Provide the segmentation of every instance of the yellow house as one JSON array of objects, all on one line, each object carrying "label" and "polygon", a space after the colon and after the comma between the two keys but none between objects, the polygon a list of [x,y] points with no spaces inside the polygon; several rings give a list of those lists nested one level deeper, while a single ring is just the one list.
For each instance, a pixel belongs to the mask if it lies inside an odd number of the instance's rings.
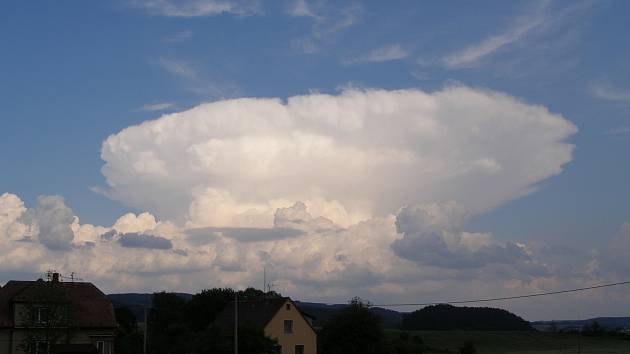
[{"label": "yellow house", "polygon": [[[317,338],[309,317],[297,308],[291,299],[286,297],[260,299],[249,301],[238,302],[238,318],[239,324],[248,324],[262,327],[266,335],[276,340],[278,345],[276,349],[278,354],[316,354]],[[233,326],[235,314],[234,303],[232,301],[217,317],[216,322],[225,326]]]}]

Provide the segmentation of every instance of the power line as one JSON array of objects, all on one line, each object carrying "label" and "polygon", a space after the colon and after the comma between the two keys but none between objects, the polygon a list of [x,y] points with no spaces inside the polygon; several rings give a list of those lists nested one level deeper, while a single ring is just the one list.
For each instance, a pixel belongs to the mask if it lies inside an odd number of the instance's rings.
[{"label": "power line", "polygon": [[442,304],[459,304],[474,303],[498,301],[511,300],[515,299],[528,298],[552,295],[567,293],[584,291],[596,289],[630,284],[630,281],[604,284],[593,286],[564,290],[548,292],[528,294],[522,295],[503,297],[479,299],[442,302],[418,303],[405,303],[383,304],[378,304],[370,305],[373,307],[389,307],[412,306],[426,306]]}]

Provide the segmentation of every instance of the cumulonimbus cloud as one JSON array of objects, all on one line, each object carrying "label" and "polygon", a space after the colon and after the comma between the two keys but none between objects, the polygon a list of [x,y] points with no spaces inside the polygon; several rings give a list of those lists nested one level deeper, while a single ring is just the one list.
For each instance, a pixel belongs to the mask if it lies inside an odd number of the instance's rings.
[{"label": "cumulonimbus cloud", "polygon": [[270,98],[247,98],[218,101],[129,127],[107,138],[102,145],[103,173],[109,187],[107,193],[113,198],[140,209],[152,211],[162,218],[188,220],[195,226],[243,226],[272,227],[275,210],[302,200],[315,216],[322,216],[346,226],[371,216],[395,213],[401,206],[440,201],[455,201],[471,214],[481,213],[534,190],[537,182],[559,173],[572,156],[572,146],[565,140],[576,132],[576,127],[560,115],[549,112],[545,107],[526,103],[506,94],[460,86],[432,92],[413,89],[389,91],[348,89],[337,95],[317,94],[289,97],[286,101]]}]

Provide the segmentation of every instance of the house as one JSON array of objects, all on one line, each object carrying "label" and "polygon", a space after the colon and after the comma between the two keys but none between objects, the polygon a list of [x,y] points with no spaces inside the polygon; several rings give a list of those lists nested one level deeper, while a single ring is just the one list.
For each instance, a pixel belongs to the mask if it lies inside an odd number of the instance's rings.
[{"label": "house", "polygon": [[0,354],[18,354],[22,353],[45,354],[82,353],[114,354],[114,338],[117,327],[114,311],[111,301],[93,284],[86,282],[61,282],[58,274],[54,272],[50,280],[24,281],[10,281],[0,288]]},{"label": "house", "polygon": [[[283,297],[238,301],[238,322],[240,326],[246,324],[263,328],[266,335],[277,341],[277,354],[316,354],[317,339],[315,330],[312,326],[312,317],[299,310],[290,298]],[[234,306],[236,302],[231,302],[220,312],[215,320],[215,324],[227,327],[234,327],[235,311]]]}]

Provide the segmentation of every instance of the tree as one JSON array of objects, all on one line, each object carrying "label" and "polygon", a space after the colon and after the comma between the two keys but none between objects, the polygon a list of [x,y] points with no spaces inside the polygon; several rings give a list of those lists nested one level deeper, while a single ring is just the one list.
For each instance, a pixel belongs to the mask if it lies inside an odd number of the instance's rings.
[{"label": "tree", "polygon": [[590,331],[594,333],[598,333],[602,331],[602,329],[598,321],[597,320],[593,320],[590,327]]},{"label": "tree", "polygon": [[322,353],[329,354],[378,354],[384,352],[384,340],[385,338],[381,318],[377,315],[369,311],[370,304],[356,297],[351,300],[349,305],[333,316],[324,326],[321,333],[321,339]]},{"label": "tree", "polygon": [[115,352],[121,354],[134,354],[142,352],[143,344],[143,339],[138,329],[136,318],[132,311],[125,307],[115,308],[115,314],[118,326],[114,346],[115,344]]},{"label": "tree", "polygon": [[403,316],[401,328],[408,330],[519,330],[532,330],[530,324],[523,319],[505,310],[501,309],[482,307],[459,307],[443,304],[425,307]]},{"label": "tree", "polygon": [[153,306],[150,312],[148,322],[149,336],[149,349],[152,354],[160,354],[183,353],[188,351],[187,349],[190,344],[191,333],[186,323],[186,319],[184,309],[187,302],[177,294],[162,292],[153,294]]},{"label": "tree", "polygon": [[[194,295],[189,301],[174,293],[155,293],[149,319],[149,352],[153,354],[182,353],[202,354],[209,353],[223,354],[232,353],[234,340],[232,329],[225,329],[214,326],[213,323],[217,315],[229,302],[234,300],[235,291],[228,288],[215,288],[206,290]],[[265,354],[272,353],[275,342],[265,335],[263,328],[254,328],[246,326],[239,326],[239,354]],[[251,287],[238,293],[238,298],[252,300],[267,296],[280,296],[262,292]]]},{"label": "tree", "polygon": [[207,290],[202,290],[200,293],[193,295],[192,299],[185,306],[189,325],[192,330],[197,331],[202,330],[213,322],[217,315],[229,302],[234,300],[234,290],[227,288],[215,288]]},{"label": "tree", "polygon": [[476,348],[472,340],[469,340],[465,342],[463,347],[461,348],[460,349],[460,354],[475,354],[477,353]]}]

